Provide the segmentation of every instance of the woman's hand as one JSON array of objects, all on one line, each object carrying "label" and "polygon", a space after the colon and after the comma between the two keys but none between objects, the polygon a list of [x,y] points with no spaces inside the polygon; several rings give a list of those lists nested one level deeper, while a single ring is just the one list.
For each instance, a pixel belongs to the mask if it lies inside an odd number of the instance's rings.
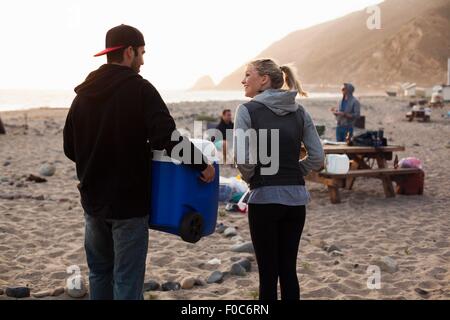
[{"label": "woman's hand", "polygon": [[201,174],[200,178],[203,182],[208,183],[214,181],[215,177],[215,170],[214,166],[210,165],[208,165],[208,166]]}]

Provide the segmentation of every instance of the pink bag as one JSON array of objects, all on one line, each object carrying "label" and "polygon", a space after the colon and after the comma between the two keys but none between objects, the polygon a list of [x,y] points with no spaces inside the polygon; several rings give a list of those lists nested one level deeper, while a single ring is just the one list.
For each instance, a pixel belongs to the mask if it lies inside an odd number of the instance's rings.
[{"label": "pink bag", "polygon": [[[422,195],[424,188],[424,182],[425,176],[423,171],[419,172],[420,173],[410,175],[398,176],[393,179],[397,184],[396,189],[396,194],[411,195]],[[409,158],[404,158],[399,161],[399,168],[411,168],[422,169],[422,162],[418,159],[414,157],[407,157]]]},{"label": "pink bag", "polygon": [[407,157],[409,158],[404,158],[399,161],[399,167],[402,168],[413,168],[422,169],[422,163],[420,159],[413,157]]}]

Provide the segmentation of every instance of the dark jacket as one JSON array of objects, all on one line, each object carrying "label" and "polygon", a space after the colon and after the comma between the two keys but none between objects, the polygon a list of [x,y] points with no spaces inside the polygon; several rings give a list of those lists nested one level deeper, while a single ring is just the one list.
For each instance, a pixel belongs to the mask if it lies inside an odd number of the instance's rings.
[{"label": "dark jacket", "polygon": [[[170,153],[176,144],[189,142],[183,138],[178,141],[171,141],[172,134],[176,129],[175,123],[158,92],[150,83],[128,67],[110,64],[105,64],[95,71],[91,72],[85,81],[74,90],[77,94],[68,113],[64,130],[64,151],[67,157],[76,163],[77,175],[80,182],[78,186],[81,196],[81,202],[87,214],[112,219],[126,219],[145,216],[150,212],[151,149],[165,149]],[[202,158],[204,163],[195,165],[193,161],[190,166],[199,171],[206,169],[206,159]],[[200,151],[190,144],[192,158]]]},{"label": "dark jacket", "polygon": [[[232,130],[234,129],[234,125],[232,121],[229,123],[227,124],[221,117],[220,123],[216,126],[216,130],[218,130],[222,135],[222,140],[227,140],[227,133],[226,135],[227,130]],[[211,139],[212,142],[216,142],[214,141],[218,139],[217,138],[216,136],[212,136]]]}]

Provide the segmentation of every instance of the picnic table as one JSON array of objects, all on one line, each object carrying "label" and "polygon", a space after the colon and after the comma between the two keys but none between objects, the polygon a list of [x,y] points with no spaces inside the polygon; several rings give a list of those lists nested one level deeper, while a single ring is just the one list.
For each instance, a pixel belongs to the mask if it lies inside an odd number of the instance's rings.
[{"label": "picnic table", "polygon": [[[406,151],[404,146],[386,146],[382,147],[356,146],[349,146],[345,144],[335,145],[329,145],[325,144],[323,147],[325,154],[346,154],[350,160],[350,171],[345,174],[334,174],[323,171],[319,172],[312,172],[304,178],[309,181],[323,184],[327,186],[332,204],[341,202],[339,188],[352,189],[355,179],[359,177],[363,177],[381,179],[386,197],[395,197],[393,181],[399,181],[403,176],[420,173],[421,169],[409,168],[389,168],[388,161],[392,161],[394,152]],[[306,150],[302,149],[302,159],[306,154]]]},{"label": "picnic table", "polygon": [[429,122],[430,120],[430,113],[424,110],[413,110],[408,112],[407,111],[406,118],[409,119],[407,120],[411,122],[415,119],[419,119],[424,122]]}]

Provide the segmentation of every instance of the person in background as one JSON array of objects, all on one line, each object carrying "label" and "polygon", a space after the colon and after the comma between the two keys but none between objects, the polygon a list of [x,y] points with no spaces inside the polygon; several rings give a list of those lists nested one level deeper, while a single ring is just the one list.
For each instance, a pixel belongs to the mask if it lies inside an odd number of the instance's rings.
[{"label": "person in background", "polygon": [[[234,158],[243,179],[249,184],[250,190],[248,201],[248,215],[250,231],[259,270],[259,300],[276,300],[278,279],[279,279],[282,299],[297,300],[301,297],[297,273],[297,260],[299,245],[306,217],[306,204],[310,201],[310,196],[305,186],[304,176],[313,170],[318,170],[323,166],[324,154],[321,142],[311,116],[296,100],[296,95],[307,95],[302,89],[293,69],[288,66],[278,66],[273,60],[264,59],[251,62],[246,67],[245,76],[242,81],[246,96],[253,100],[238,106],[235,117]],[[260,162],[261,139],[273,140],[263,133],[275,129],[279,134],[279,154],[274,154],[272,147],[267,148],[273,157],[277,157],[279,161],[278,171],[272,175],[264,174],[264,167],[269,166]],[[247,145],[246,133],[252,132],[256,131],[258,143],[253,146]],[[300,160],[302,143],[307,151],[307,156]],[[252,158],[257,158],[256,164],[250,163]],[[239,163],[239,158],[245,159],[244,163]],[[289,90],[282,90],[285,85]],[[266,155],[267,151],[261,153]]]},{"label": "person in background", "polygon": [[353,85],[345,82],[341,90],[343,95],[342,99],[340,103],[339,108],[332,108],[331,111],[335,116],[337,121],[336,134],[336,140],[339,142],[345,142],[348,134],[351,138],[353,135],[353,131],[354,123],[360,115],[360,104],[358,100],[353,96],[355,89]]},{"label": "person in background", "polygon": [[227,158],[228,146],[233,143],[232,142],[227,140],[227,133],[226,135],[227,130],[233,130],[234,128],[234,124],[232,120],[232,114],[230,109],[225,109],[222,113],[221,119],[219,123],[216,127],[216,129],[220,132],[222,136],[221,140],[214,136],[211,137],[211,141],[215,143],[215,144],[218,150],[222,149],[223,154],[223,158],[224,164],[226,164]]},{"label": "person in background", "polygon": [[6,130],[5,129],[2,121],[0,117],[0,134],[6,134]]}]

